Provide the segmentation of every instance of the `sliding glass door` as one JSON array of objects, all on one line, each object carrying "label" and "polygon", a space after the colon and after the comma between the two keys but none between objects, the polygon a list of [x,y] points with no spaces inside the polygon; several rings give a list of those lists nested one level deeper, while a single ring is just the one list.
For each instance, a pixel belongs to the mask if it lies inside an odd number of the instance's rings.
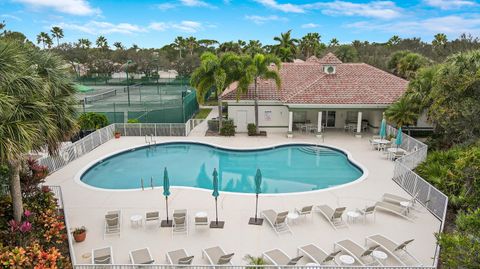
[{"label": "sliding glass door", "polygon": [[336,111],[322,111],[322,125],[328,128],[334,128],[335,126]]}]

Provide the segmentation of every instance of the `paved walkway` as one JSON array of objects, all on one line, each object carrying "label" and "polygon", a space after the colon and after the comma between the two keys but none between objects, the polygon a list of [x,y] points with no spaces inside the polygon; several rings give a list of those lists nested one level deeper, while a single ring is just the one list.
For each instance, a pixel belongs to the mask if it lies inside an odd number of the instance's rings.
[{"label": "paved walkway", "polygon": [[203,122],[195,127],[190,133],[189,136],[192,137],[203,137],[208,129],[208,120],[209,120],[215,117],[218,117],[218,107],[216,106],[203,106],[200,108],[211,108],[212,110]]},{"label": "paved walkway", "polygon": [[[150,226],[146,228],[133,228],[130,224],[130,216],[152,210],[159,210],[163,219],[165,208],[161,189],[138,191],[100,191],[89,188],[74,181],[75,175],[88,164],[110,153],[144,143],[144,137],[122,137],[108,142],[49,176],[46,183],[62,186],[65,208],[72,228],[84,225],[88,228],[87,240],[74,246],[77,263],[89,263],[88,253],[94,248],[112,246],[116,263],[129,263],[128,251],[149,246],[156,263],[165,263],[165,252],[184,247],[194,257],[194,264],[206,264],[206,260],[201,258],[201,249],[219,245],[229,252],[235,252],[233,264],[245,264],[244,255],[249,254],[259,257],[263,251],[279,248],[291,256],[295,256],[297,247],[313,242],[328,252],[332,251],[334,242],[348,237],[362,245],[366,236],[381,233],[399,242],[412,238],[416,239],[409,248],[425,265],[431,265],[436,248],[434,233],[440,229],[440,222],[421,206],[414,210],[415,220],[411,222],[399,217],[382,212],[377,213],[376,222],[369,220],[366,225],[360,222],[349,225],[346,229],[334,230],[330,225],[319,213],[291,224],[292,234],[276,235],[267,222],[262,226],[252,226],[247,224],[255,209],[254,196],[222,193],[219,198],[219,214],[221,219],[226,221],[225,228],[220,230],[204,229],[194,229],[192,219],[196,211],[206,211],[210,219],[214,218],[214,202],[210,191],[172,187],[169,202],[171,209],[188,209],[190,216],[189,235],[172,235],[171,230]],[[374,203],[380,199],[383,193],[388,192],[408,197],[404,191],[391,180],[393,173],[393,163],[380,153],[371,149],[366,138],[358,139],[349,134],[341,132],[327,132],[324,143],[345,149],[351,153],[355,159],[369,170],[369,176],[365,180],[351,185],[325,191],[302,193],[290,195],[264,196],[260,198],[260,210],[273,209],[278,211],[291,210],[307,205],[327,204],[333,207],[346,206],[348,210],[354,210]],[[235,148],[251,148],[289,142],[306,142],[321,143],[320,139],[310,136],[297,136],[293,139],[287,139],[284,134],[269,134],[269,137],[249,137],[244,134],[233,137],[159,137],[156,141],[163,142],[176,140],[201,141]],[[106,210],[122,209],[122,237],[113,236],[103,239],[104,215]],[[309,259],[303,258],[301,264],[308,263]]]}]

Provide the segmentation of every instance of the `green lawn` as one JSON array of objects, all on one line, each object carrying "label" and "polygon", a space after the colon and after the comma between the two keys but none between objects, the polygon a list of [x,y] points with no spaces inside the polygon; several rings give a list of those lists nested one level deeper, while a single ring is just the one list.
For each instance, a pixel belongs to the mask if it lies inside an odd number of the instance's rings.
[{"label": "green lawn", "polygon": [[194,119],[205,119],[211,111],[213,109],[209,108],[201,108],[197,114],[195,115]]}]

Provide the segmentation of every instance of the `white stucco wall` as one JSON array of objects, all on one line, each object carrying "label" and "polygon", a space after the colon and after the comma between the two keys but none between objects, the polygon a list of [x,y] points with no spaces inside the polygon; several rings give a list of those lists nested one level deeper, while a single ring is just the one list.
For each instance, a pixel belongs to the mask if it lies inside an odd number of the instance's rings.
[{"label": "white stucco wall", "polygon": [[[276,105],[259,105],[259,125],[260,129],[269,132],[286,132],[288,129],[288,109],[286,106]],[[247,132],[246,126],[241,126],[241,121],[238,117],[239,113],[246,112],[247,124],[255,122],[254,106],[248,105],[235,105],[229,104],[228,109],[228,115],[230,119],[233,119],[234,123],[237,127],[237,132]],[[272,111],[268,113],[270,116],[268,120],[266,117],[266,111]]]}]

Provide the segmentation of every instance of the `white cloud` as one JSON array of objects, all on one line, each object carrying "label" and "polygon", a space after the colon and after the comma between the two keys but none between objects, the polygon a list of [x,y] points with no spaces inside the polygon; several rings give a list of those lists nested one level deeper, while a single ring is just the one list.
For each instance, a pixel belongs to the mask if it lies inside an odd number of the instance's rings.
[{"label": "white cloud", "polygon": [[309,23],[301,25],[301,28],[306,28],[304,29],[313,28],[317,28],[321,26],[318,24],[312,23]]},{"label": "white cloud", "polygon": [[171,25],[172,28],[185,32],[190,33],[194,33],[202,29],[203,29],[202,24],[198,22],[194,21],[182,21],[179,23],[175,23]]},{"label": "white cloud", "polygon": [[108,22],[90,21],[84,24],[66,23],[60,23],[53,26],[58,26],[66,29],[78,31],[93,35],[104,34],[118,33],[125,34],[132,34],[142,32],[146,32],[147,30],[139,26],[133,24],[127,23],[123,23],[115,24]]},{"label": "white cloud", "polygon": [[0,17],[3,18],[8,19],[12,19],[17,21],[21,21],[23,20],[19,17],[9,14],[0,14]]},{"label": "white cloud", "polygon": [[466,7],[470,7],[478,5],[473,1],[465,0],[424,0],[425,4],[430,6],[439,8],[445,10],[452,9],[456,9]]},{"label": "white cloud", "polygon": [[199,0],[180,0],[180,1],[184,6],[197,7],[210,7],[211,5],[203,1]]},{"label": "white cloud", "polygon": [[480,16],[477,15],[473,16],[461,15],[463,16],[451,15],[452,16],[447,16],[431,18],[421,20],[399,21],[398,22],[381,24],[377,23],[364,21],[348,24],[347,27],[354,28],[361,30],[370,31],[375,30],[390,33],[401,33],[407,35],[420,35],[431,34],[432,36],[437,33],[444,33],[448,35],[452,35],[457,36],[463,33],[469,33],[473,35],[480,35]]},{"label": "white cloud", "polygon": [[369,17],[383,19],[392,19],[401,16],[401,10],[393,1],[373,1],[365,3],[356,3],[338,0],[327,2],[314,2],[306,4],[297,4],[285,3],[281,4],[274,0],[254,0],[257,2],[267,7],[285,12],[298,13],[302,13],[314,10],[320,10],[327,15],[337,15],[354,16]]},{"label": "white cloud", "polygon": [[165,2],[167,3],[158,4],[155,6],[159,9],[164,11],[167,10],[175,8],[176,6],[175,4],[170,2]]},{"label": "white cloud", "polygon": [[[191,21],[182,21],[180,22],[153,22],[149,24],[148,28],[152,30],[159,31],[165,31],[171,29],[177,30],[181,32],[191,33],[195,33],[199,31],[204,29],[204,27],[201,22]],[[207,27],[212,27],[212,25],[208,25]]]},{"label": "white cloud", "polygon": [[170,26],[166,23],[162,22],[152,22],[154,23],[149,23],[151,24],[147,27],[150,29],[158,31],[164,31],[168,29],[169,27]]},{"label": "white cloud", "polygon": [[402,9],[396,6],[395,2],[389,1],[374,1],[366,3],[355,3],[344,1],[335,1],[333,2],[317,3],[306,5],[308,7],[314,9],[321,9],[323,14],[330,15],[336,15],[355,16],[368,17],[382,19],[391,19],[395,18],[400,17],[402,13]]},{"label": "white cloud", "polygon": [[275,0],[254,0],[257,2],[267,7],[285,12],[298,13],[303,13],[305,12],[304,8],[300,5],[297,5],[288,3],[284,4],[280,4]]},{"label": "white cloud", "polygon": [[29,7],[34,8],[51,8],[57,11],[73,15],[91,15],[100,14],[100,10],[97,8],[93,8],[87,0],[13,0],[13,1],[25,4]]},{"label": "white cloud", "polygon": [[246,19],[251,21],[258,25],[263,24],[270,21],[286,21],[286,19],[275,15],[266,16],[252,15],[246,15],[245,18]]}]

